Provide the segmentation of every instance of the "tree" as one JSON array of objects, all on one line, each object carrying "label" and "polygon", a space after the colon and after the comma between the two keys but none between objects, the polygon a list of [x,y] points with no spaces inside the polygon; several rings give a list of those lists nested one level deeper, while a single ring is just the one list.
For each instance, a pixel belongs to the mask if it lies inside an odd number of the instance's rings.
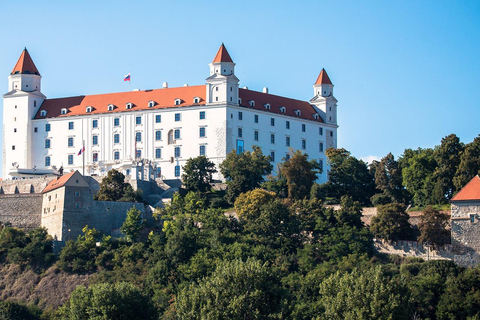
[{"label": "tree", "polygon": [[461,156],[459,165],[457,170],[455,174],[454,181],[455,191],[458,191],[462,188],[476,175],[480,173],[480,134],[470,143],[466,145],[464,151]]},{"label": "tree", "polygon": [[365,162],[350,155],[350,152],[344,149],[335,149],[331,148],[326,150],[326,155],[331,166],[329,177],[329,181],[325,185],[326,192],[327,196],[335,198],[338,202],[345,195],[350,196],[355,201],[359,201],[361,204],[366,205],[370,203],[370,198],[374,192],[374,181]]},{"label": "tree", "polygon": [[120,229],[122,233],[126,236],[129,241],[136,241],[143,227],[143,222],[141,216],[141,212],[135,207],[133,207],[127,211],[127,216],[123,224]]},{"label": "tree", "polygon": [[10,301],[0,301],[0,319],[5,320],[16,320],[20,319],[25,320],[36,320],[40,318],[31,312],[28,307],[25,306],[16,302]]},{"label": "tree", "polygon": [[377,215],[372,218],[370,229],[374,235],[382,239],[391,241],[404,240],[408,240],[412,238],[412,229],[409,220],[409,215],[405,212],[405,208],[403,205],[392,203],[393,204],[382,205],[377,208]]},{"label": "tree", "polygon": [[255,219],[259,216],[260,212],[261,206],[275,199],[275,193],[273,192],[262,189],[254,189],[254,190],[243,193],[238,196],[235,202],[235,210],[240,220]]},{"label": "tree", "polygon": [[380,190],[383,194],[392,200],[389,202],[406,203],[408,197],[407,192],[404,188],[402,184],[402,172],[397,161],[395,161],[394,156],[390,153],[383,157],[380,162],[376,161],[370,166],[374,173],[376,188]]},{"label": "tree", "polygon": [[115,201],[132,202],[136,202],[141,201],[141,191],[135,192],[130,184],[124,182],[125,176],[120,172],[112,168],[108,173],[106,177],[102,180],[100,184],[100,189],[93,199],[100,201]]},{"label": "tree", "polygon": [[424,243],[431,244],[442,245],[449,242],[450,238],[450,233],[446,228],[449,224],[450,219],[448,215],[440,212],[429,205],[423,212],[420,218],[421,220],[419,225],[420,235],[418,241]]},{"label": "tree", "polygon": [[381,267],[376,267],[375,269],[365,270],[355,270],[350,273],[342,274],[339,272],[330,276],[320,284],[320,294],[319,303],[324,312],[320,318],[325,319],[344,319],[348,320],[361,319],[407,319],[409,310],[408,299],[408,291],[406,287],[403,283],[392,280],[382,272]]},{"label": "tree", "polygon": [[439,184],[441,192],[443,196],[442,202],[446,202],[447,200],[451,199],[455,190],[454,181],[454,177],[460,163],[462,154],[464,150],[464,144],[460,142],[460,140],[454,133],[442,138],[440,146],[437,146],[434,151],[434,156],[437,163],[437,168],[435,169],[434,176],[435,181]]},{"label": "tree", "polygon": [[273,275],[270,267],[254,259],[249,259],[245,262],[238,260],[221,262],[210,277],[202,279],[198,284],[194,283],[180,290],[175,298],[175,311],[178,319],[270,319],[279,317],[282,304],[282,292],[277,280]]},{"label": "tree", "polygon": [[212,175],[218,171],[215,169],[215,165],[213,162],[209,161],[207,157],[203,156],[197,156],[199,157],[187,159],[186,165],[182,167],[183,171],[182,178],[183,184],[188,191],[200,192],[204,192],[209,191],[212,180]]},{"label": "tree", "polygon": [[308,155],[298,150],[291,154],[290,158],[281,164],[280,169],[281,175],[287,179],[288,197],[292,199],[301,199],[306,198],[309,196],[311,188],[317,178],[317,173],[321,173],[320,166],[316,160],[308,161]]},{"label": "tree", "polygon": [[257,146],[253,146],[252,152],[248,151],[239,154],[234,150],[228,154],[225,160],[220,165],[220,171],[227,181],[227,190],[226,199],[232,205],[235,201],[236,197],[240,194],[259,187],[264,180],[264,176],[270,174],[273,168],[269,157],[263,155],[261,148]]},{"label": "tree", "polygon": [[157,319],[158,315],[156,310],[151,300],[138,288],[132,284],[123,282],[114,284],[104,283],[100,283],[92,285],[88,289],[83,286],[77,287],[72,293],[69,300],[60,308],[59,312],[62,318],[66,320],[85,320],[108,319],[128,320],[143,319],[141,320]]}]

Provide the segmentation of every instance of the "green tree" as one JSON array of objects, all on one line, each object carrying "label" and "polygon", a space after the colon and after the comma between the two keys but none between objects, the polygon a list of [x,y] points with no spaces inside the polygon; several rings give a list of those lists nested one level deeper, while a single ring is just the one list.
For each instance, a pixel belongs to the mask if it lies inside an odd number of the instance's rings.
[{"label": "green tree", "polygon": [[175,310],[177,317],[181,319],[264,319],[281,318],[282,302],[282,291],[270,267],[255,259],[249,259],[245,262],[238,260],[228,262],[222,262],[211,276],[202,280],[197,284],[192,284],[180,290],[176,297]]},{"label": "green tree", "polygon": [[232,205],[235,201],[236,197],[240,194],[259,187],[264,180],[264,176],[270,174],[273,168],[269,157],[263,155],[261,148],[257,146],[253,146],[252,152],[248,151],[239,154],[234,150],[228,154],[225,160],[220,165],[220,171],[227,181],[227,189],[226,200]]},{"label": "green tree", "polygon": [[327,196],[335,198],[338,202],[345,195],[350,196],[354,201],[358,201],[363,205],[368,205],[374,192],[374,180],[369,171],[366,163],[350,155],[350,152],[344,149],[333,149],[331,148],[326,150],[326,155],[331,166],[329,177],[329,181],[325,185],[326,192]]},{"label": "green tree", "polygon": [[448,243],[450,240],[450,232],[446,229],[450,222],[450,218],[447,214],[441,213],[429,205],[423,212],[420,218],[421,220],[419,225],[420,235],[418,239],[419,242],[430,244],[441,245]]},{"label": "green tree", "polygon": [[34,320],[41,319],[31,312],[28,307],[25,306],[16,302],[10,301],[0,301],[0,319],[5,320]]},{"label": "green tree", "polygon": [[315,160],[308,161],[308,155],[298,150],[291,154],[290,158],[281,164],[280,169],[281,175],[286,178],[288,190],[288,197],[292,199],[300,199],[307,198],[314,183],[317,178],[317,173],[321,173],[320,167],[317,161]]},{"label": "green tree", "polygon": [[96,240],[98,239],[99,235],[95,228],[89,229],[87,224],[82,230],[83,234],[78,237],[76,241],[70,240],[66,242],[65,246],[60,253],[59,260],[57,263],[60,269],[69,272],[76,272],[78,273],[91,272],[96,269],[95,262],[95,258],[98,252],[98,248],[96,245]]},{"label": "green tree", "polygon": [[383,273],[379,266],[374,269],[366,270],[355,270],[350,273],[342,274],[338,272],[324,280],[320,286],[320,294],[319,303],[324,313],[319,315],[317,319],[340,319],[344,320],[369,319],[408,319],[409,306],[408,303],[408,292],[404,284],[390,279],[387,275]]},{"label": "green tree", "polygon": [[374,235],[382,239],[391,241],[404,240],[410,240],[413,236],[408,214],[405,212],[405,208],[403,205],[392,203],[393,204],[382,205],[377,208],[377,215],[372,218],[370,229]]},{"label": "green tree", "polygon": [[136,202],[141,201],[141,191],[134,192],[132,187],[129,183],[125,183],[125,176],[120,172],[114,169],[113,169],[108,172],[106,177],[102,180],[100,184],[100,188],[98,192],[94,197],[95,200],[102,201],[115,201],[132,202]]},{"label": "green tree", "polygon": [[453,182],[454,180],[455,191],[458,191],[462,188],[476,175],[480,173],[480,136],[477,136],[473,141],[465,146],[464,151],[461,156],[459,165],[454,177]]},{"label": "green tree", "polygon": [[237,198],[235,202],[235,210],[240,220],[253,219],[258,218],[262,206],[275,199],[275,193],[273,192],[262,189],[255,189],[244,193],[240,194]]},{"label": "green tree", "polygon": [[143,227],[143,221],[141,216],[141,212],[135,207],[133,207],[127,211],[127,216],[123,224],[120,229],[122,233],[126,236],[129,241],[136,241]]},{"label": "green tree", "polygon": [[59,312],[62,318],[66,320],[93,320],[102,319],[131,320],[140,319],[145,320],[152,319],[157,319],[158,315],[156,310],[151,300],[137,287],[129,283],[117,283],[113,284],[105,283],[91,285],[88,289],[83,286],[77,287],[72,293],[69,300],[60,308]]},{"label": "green tree", "polygon": [[211,187],[210,184],[212,181],[212,175],[218,171],[215,169],[215,165],[213,162],[209,161],[207,157],[203,156],[197,156],[199,157],[187,159],[186,165],[182,167],[183,171],[182,178],[183,184],[188,191],[201,192],[205,192],[209,191]]},{"label": "green tree", "polygon": [[390,153],[383,157],[380,162],[376,161],[370,166],[374,171],[374,176],[375,180],[376,188],[382,191],[383,195],[387,196],[392,200],[389,202],[405,203],[407,202],[408,196],[407,192],[404,188],[402,184],[402,172],[397,161],[395,161],[394,156]]},{"label": "green tree", "polygon": [[442,138],[440,145],[435,148],[434,152],[434,156],[437,162],[437,166],[434,172],[434,180],[438,183],[443,197],[442,202],[446,202],[447,200],[451,199],[455,190],[454,179],[456,172],[460,164],[462,154],[464,150],[464,145],[454,133]]}]

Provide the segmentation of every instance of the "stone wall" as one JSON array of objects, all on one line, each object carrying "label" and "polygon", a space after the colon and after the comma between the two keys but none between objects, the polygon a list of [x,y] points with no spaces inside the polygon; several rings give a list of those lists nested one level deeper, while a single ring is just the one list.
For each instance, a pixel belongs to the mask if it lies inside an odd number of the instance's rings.
[{"label": "stone wall", "polygon": [[50,181],[54,179],[54,177],[50,177],[42,176],[42,177],[30,179],[3,180],[0,180],[0,194],[22,194],[41,193],[46,186]]},{"label": "stone wall", "polygon": [[0,195],[0,222],[3,224],[8,224],[14,227],[24,228],[28,230],[40,227],[41,223],[42,199],[42,194],[9,194],[9,195]]}]

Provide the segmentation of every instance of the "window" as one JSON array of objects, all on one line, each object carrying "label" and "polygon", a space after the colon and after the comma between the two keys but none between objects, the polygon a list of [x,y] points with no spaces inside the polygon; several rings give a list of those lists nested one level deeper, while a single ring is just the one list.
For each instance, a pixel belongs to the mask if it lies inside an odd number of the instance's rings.
[{"label": "window", "polygon": [[264,106],[266,110],[270,110],[271,108],[270,104],[266,103],[268,104],[264,104]]},{"label": "window", "polygon": [[319,144],[319,152],[323,152],[324,150],[323,144],[321,141]]},{"label": "window", "polygon": [[174,175],[175,173],[175,177],[179,177],[180,175],[180,167],[181,166],[177,165],[174,170],[175,170]]},{"label": "window", "polygon": [[275,126],[275,119],[273,118],[271,118],[271,126]]},{"label": "window", "polygon": [[51,130],[51,125],[50,124],[46,124],[45,131],[48,132]]},{"label": "window", "polygon": [[75,191],[75,197],[79,197],[80,195],[80,191]]},{"label": "window", "polygon": [[271,134],[271,144],[275,144],[275,134]]},{"label": "window", "polygon": [[285,157],[285,159],[287,162],[290,158],[290,154],[287,153]]},{"label": "window", "polygon": [[195,104],[199,103],[200,102],[200,98],[198,97],[194,97],[193,102]]},{"label": "window", "polygon": [[333,137],[333,131],[330,131],[330,137]]},{"label": "window", "polygon": [[[38,106],[36,104],[36,100],[34,100],[34,107]],[[27,86],[28,88],[28,85]]]},{"label": "window", "polygon": [[61,114],[64,115],[67,113],[67,109],[66,108],[62,108],[61,110]]},{"label": "window", "polygon": [[238,120],[243,120],[243,113],[242,112],[238,112]]},{"label": "window", "polygon": [[51,160],[50,156],[46,156],[48,157],[45,157],[45,166],[47,167],[51,165]]},{"label": "window", "polygon": [[15,145],[13,145],[12,148],[12,150],[15,150]]},{"label": "window", "polygon": [[175,129],[174,134],[174,136],[175,140],[180,139],[180,129]]},{"label": "window", "polygon": [[109,105],[108,106],[108,111],[113,111],[114,107],[115,106],[111,104]]},{"label": "window", "polygon": [[136,126],[137,125],[143,124],[142,123],[142,118],[139,116],[138,115],[135,119]]},{"label": "window", "polygon": [[150,108],[155,106],[155,102],[153,101],[149,101],[148,106]]},{"label": "window", "polygon": [[475,222],[475,214],[470,214],[470,222],[473,223]]},{"label": "window", "polygon": [[275,152],[272,151],[270,154],[270,160],[271,162],[275,162]]},{"label": "window", "polygon": [[201,127],[200,129],[199,127],[199,136],[201,137],[205,137],[206,135],[206,129],[205,127]]},{"label": "window", "polygon": [[317,114],[315,114],[313,115],[314,119],[318,120],[319,119],[319,115]]},{"label": "window", "polygon": [[120,143],[120,134],[114,134],[114,143],[116,144]]},{"label": "window", "polygon": [[114,160],[119,160],[120,158],[120,152],[119,151],[115,151],[114,154]]},{"label": "window", "polygon": [[142,140],[142,133],[140,132],[136,132],[135,139],[136,142],[141,142]]},{"label": "window", "polygon": [[155,122],[157,123],[161,123],[161,115],[156,115],[155,118]]},{"label": "window", "polygon": [[306,140],[304,139],[302,139],[302,149],[305,150],[306,148]]},{"label": "window", "polygon": [[92,108],[93,107],[89,106],[87,107],[86,108],[86,113],[91,113],[92,112]]},{"label": "window", "polygon": [[238,137],[241,137],[239,138],[243,137],[243,129],[242,128],[238,128]]},{"label": "window", "polygon": [[35,133],[38,132],[38,127],[34,127],[34,131]]},{"label": "window", "polygon": [[73,155],[69,154],[71,155],[68,155],[68,165],[73,165]]},{"label": "window", "polygon": [[286,146],[289,147],[290,147],[290,137],[288,136],[286,136]]},{"label": "window", "polygon": [[96,152],[92,154],[92,158],[93,162],[97,162],[98,160],[98,152],[97,154]]},{"label": "window", "polygon": [[133,105],[132,103],[126,103],[126,109],[130,109],[134,106]]},{"label": "window", "polygon": [[40,116],[44,117],[45,115],[46,117],[47,111],[43,110],[42,111],[41,109]]},{"label": "window", "polygon": [[286,113],[286,108],[282,106],[282,107],[279,108],[281,113]]},{"label": "window", "polygon": [[173,138],[173,130],[170,130],[168,133],[168,144],[173,144],[175,142]]},{"label": "window", "polygon": [[205,120],[205,111],[200,111],[199,114],[199,119],[203,120],[204,118]]},{"label": "window", "polygon": [[161,139],[161,132],[162,131],[159,130],[155,131],[155,139],[156,141],[160,141]]},{"label": "window", "polygon": [[74,141],[73,137],[69,137],[68,140],[68,147],[73,147]]},{"label": "window", "polygon": [[249,103],[251,107],[255,107],[255,101],[251,100],[250,99]]},{"label": "window", "polygon": [[161,157],[161,150],[162,149],[159,148],[155,149],[155,157],[156,159],[160,159]]},{"label": "window", "polygon": [[51,147],[51,143],[50,139],[46,139],[45,142],[45,148],[47,149]]},{"label": "window", "polygon": [[92,144],[94,145],[98,145],[98,136],[94,135],[92,138]]},{"label": "window", "polygon": [[114,126],[119,126],[119,120],[121,119],[117,118],[114,118]]},{"label": "window", "polygon": [[98,128],[98,120],[93,120],[92,123],[92,127],[94,128]]},{"label": "window", "polygon": [[321,159],[319,159],[318,162],[320,168],[320,172],[323,172],[323,160]]},{"label": "window", "polygon": [[290,129],[290,121],[286,121],[286,129]]},{"label": "window", "polygon": [[259,137],[259,132],[258,131],[254,131],[254,141],[258,141]]},{"label": "window", "polygon": [[69,122],[68,124],[68,128],[69,130],[73,130],[74,128],[74,122]]},{"label": "window", "polygon": [[323,128],[320,127],[319,130],[319,135],[323,135]]},{"label": "window", "polygon": [[237,155],[238,154],[242,154],[244,151],[244,141],[239,139],[237,139],[236,148]]},{"label": "window", "polygon": [[302,124],[302,132],[305,132],[306,130],[306,125],[304,124]]},{"label": "window", "polygon": [[199,155],[201,156],[205,156],[206,152],[206,148],[205,145],[200,145],[199,148]]},{"label": "window", "polygon": [[176,122],[181,121],[181,114],[180,113],[176,113],[175,116],[175,120]]},{"label": "window", "polygon": [[141,150],[139,149],[137,149],[135,153],[135,155],[137,159],[141,158],[142,154],[141,155]]},{"label": "window", "polygon": [[181,156],[181,152],[180,147],[175,147],[174,152],[174,156],[177,158]]},{"label": "window", "polygon": [[258,123],[259,119],[258,115],[254,115],[254,123]]},{"label": "window", "polygon": [[161,177],[161,169],[160,167],[156,167],[155,170],[155,177],[157,178]]},{"label": "window", "polygon": [[176,100],[175,98],[174,104],[176,105],[180,105],[182,100],[177,98]]},{"label": "window", "polygon": [[301,111],[299,110],[295,110],[294,112],[297,116],[301,116]]}]

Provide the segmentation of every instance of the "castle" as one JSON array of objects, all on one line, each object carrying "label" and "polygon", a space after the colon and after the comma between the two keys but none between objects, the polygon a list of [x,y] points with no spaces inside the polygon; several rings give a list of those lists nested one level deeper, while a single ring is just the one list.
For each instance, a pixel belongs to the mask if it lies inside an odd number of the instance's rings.
[{"label": "castle", "polygon": [[[4,95],[3,114],[3,179],[17,179],[41,175],[46,176],[77,170],[87,176],[103,176],[111,169],[116,169],[132,179],[145,179],[137,175],[151,175],[146,179],[181,179],[182,167],[189,158],[205,155],[218,166],[230,151],[244,152],[254,145],[260,146],[264,154],[269,155],[274,166],[289,155],[290,150],[300,150],[308,154],[310,158],[318,160],[324,168],[317,182],[326,182],[328,170],[324,150],[337,147],[337,101],[333,95],[333,85],[326,72],[322,69],[313,87],[315,96],[307,102],[270,94],[266,88],[259,92],[239,87],[239,80],[235,75],[235,64],[223,43],[209,66],[210,72],[204,85],[169,88],[166,83],[159,89],[48,99],[41,92],[41,76],[28,51],[24,50],[8,78],[8,92]],[[135,170],[138,160],[148,161],[153,169],[149,172]],[[222,179],[219,172],[215,179]]]}]

